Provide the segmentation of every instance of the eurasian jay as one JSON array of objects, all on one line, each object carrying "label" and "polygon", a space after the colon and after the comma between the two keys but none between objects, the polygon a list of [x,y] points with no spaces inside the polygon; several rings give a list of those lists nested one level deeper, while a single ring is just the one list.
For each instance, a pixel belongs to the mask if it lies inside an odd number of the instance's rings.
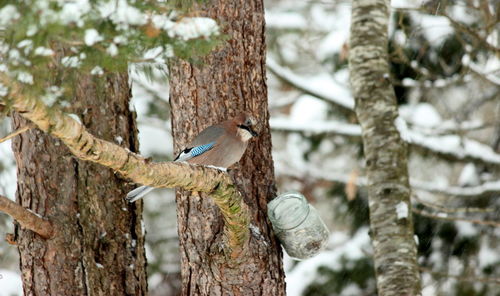
[{"label": "eurasian jay", "polygon": [[[252,116],[243,113],[234,118],[206,128],[194,138],[187,148],[181,151],[174,161],[184,161],[193,164],[212,166],[225,169],[238,162],[245,152],[249,140],[258,135],[253,128],[256,124],[255,120]],[[141,198],[155,188],[153,187],[145,186],[141,186],[128,193],[126,198],[129,202],[133,202]]]}]

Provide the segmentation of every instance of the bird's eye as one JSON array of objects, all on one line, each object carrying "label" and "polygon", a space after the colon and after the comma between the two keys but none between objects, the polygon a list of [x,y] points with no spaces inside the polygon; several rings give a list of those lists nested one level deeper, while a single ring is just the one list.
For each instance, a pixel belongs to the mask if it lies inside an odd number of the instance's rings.
[{"label": "bird's eye", "polygon": [[245,122],[245,125],[250,126],[252,125],[252,121],[249,119],[248,118]]}]

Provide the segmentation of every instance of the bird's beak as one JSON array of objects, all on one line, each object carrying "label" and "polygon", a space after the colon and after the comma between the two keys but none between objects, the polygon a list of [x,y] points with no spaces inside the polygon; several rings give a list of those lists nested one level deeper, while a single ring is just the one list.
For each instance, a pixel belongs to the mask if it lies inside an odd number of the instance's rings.
[{"label": "bird's beak", "polygon": [[251,128],[249,128],[249,131],[253,137],[258,137],[256,136],[260,135]]}]

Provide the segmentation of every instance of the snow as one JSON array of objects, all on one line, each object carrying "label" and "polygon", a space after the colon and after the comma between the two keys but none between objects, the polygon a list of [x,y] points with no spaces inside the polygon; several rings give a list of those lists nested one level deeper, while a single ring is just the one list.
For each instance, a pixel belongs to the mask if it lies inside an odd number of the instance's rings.
[{"label": "snow", "polygon": [[69,113],[71,114],[66,114],[80,124],[82,124],[82,123],[78,115],[73,113]]},{"label": "snow", "polygon": [[7,95],[9,91],[10,90],[6,87],[8,86],[6,86],[1,83],[0,84],[0,97],[3,97]]},{"label": "snow", "polygon": [[498,265],[500,258],[498,251],[494,248],[491,248],[489,245],[488,239],[484,238],[482,240],[481,238],[480,248],[478,256],[479,262],[479,266],[480,268],[484,268],[490,265]]},{"label": "snow", "polygon": [[311,134],[328,133],[343,135],[348,136],[361,136],[361,129],[359,125],[346,123],[338,121],[334,121],[330,120],[326,121],[311,121],[302,123],[302,122],[291,119],[283,118],[271,118],[269,122],[272,129],[277,130],[300,132],[303,132]]},{"label": "snow", "polygon": [[456,135],[433,136],[425,135],[419,132],[409,129],[405,121],[400,117],[398,117],[395,122],[398,129],[403,139],[408,142],[431,150],[439,153],[451,155],[459,159],[473,158],[488,163],[500,164],[500,155],[496,153],[487,145]]},{"label": "snow", "polygon": [[396,209],[397,219],[404,219],[408,218],[408,215],[409,211],[407,203],[406,203],[402,201],[396,205]]},{"label": "snow", "polygon": [[284,30],[282,29],[295,30],[302,30],[307,29],[308,25],[307,21],[303,15],[296,12],[284,11],[274,11],[266,10],[265,13],[266,28],[277,29]]},{"label": "snow", "polygon": [[468,222],[464,221],[454,221],[456,228],[458,231],[458,235],[462,237],[470,237],[475,236],[479,234],[479,232],[476,228],[473,223]]},{"label": "snow", "polygon": [[420,0],[394,0],[392,1],[391,2],[391,7],[394,8],[420,8],[422,1]]},{"label": "snow", "polygon": [[103,39],[103,37],[99,35],[99,32],[95,29],[91,28],[93,29],[87,29],[85,32],[84,41],[87,46],[91,46],[98,42],[102,41]]},{"label": "snow", "polygon": [[111,0],[104,3],[101,3],[98,9],[102,18],[108,18],[116,25],[118,29],[124,30],[128,29],[130,25],[134,25],[138,26],[146,24],[147,20],[146,16],[137,8],[128,4],[127,0]]},{"label": "snow", "polygon": [[43,56],[51,56],[55,53],[49,48],[43,47],[38,47],[34,50],[34,54],[36,55]]},{"label": "snow", "polygon": [[112,56],[116,56],[118,53],[118,47],[113,43],[111,43],[106,50],[107,53]]},{"label": "snow", "polygon": [[17,80],[23,83],[24,83],[32,85],[34,81],[33,82],[33,77],[30,73],[23,71],[19,71],[17,75]]},{"label": "snow", "polygon": [[410,16],[416,25],[419,25],[425,37],[429,42],[433,46],[440,46],[444,40],[454,32],[450,22],[446,17],[442,16],[430,15],[421,13],[411,12]]},{"label": "snow", "polygon": [[296,266],[286,274],[286,291],[287,296],[301,296],[306,287],[318,277],[317,270],[319,266],[325,266],[334,270],[339,270],[341,267],[341,262],[342,258],[351,260],[355,260],[365,257],[364,251],[371,248],[370,244],[370,240],[367,227],[358,230],[354,236],[340,232],[332,232],[331,237],[338,236],[342,239],[335,245],[330,247],[329,250],[322,252],[310,259],[297,262]]},{"label": "snow", "polygon": [[331,26],[328,30],[329,34],[323,38],[316,52],[317,57],[321,60],[330,57],[335,53],[339,53],[343,50],[343,46],[349,42],[350,30],[350,25],[351,9],[350,5],[338,5],[332,15],[324,16],[327,18],[336,20]]},{"label": "snow", "polygon": [[472,71],[485,78],[495,85],[500,85],[500,60],[494,56],[489,58],[481,63],[475,63],[469,62],[468,66]]},{"label": "snow", "polygon": [[345,75],[343,73],[335,74],[332,78],[332,75],[328,73],[320,73],[310,77],[303,77],[295,74],[288,69],[277,64],[272,58],[268,56],[266,63],[271,72],[283,79],[302,89],[307,89],[308,92],[315,96],[352,110],[354,107],[354,101],[348,87],[347,81],[343,81],[344,85],[335,80],[336,77],[345,79]]},{"label": "snow", "polygon": [[99,76],[104,74],[104,73],[103,69],[99,66],[95,66],[91,71],[90,74],[93,75],[97,75]]},{"label": "snow", "polygon": [[[415,130],[409,129],[406,121],[400,116],[395,121],[396,126],[405,141],[441,154],[452,155],[459,159],[464,159],[469,158],[489,163],[500,164],[500,154],[494,152],[488,145],[456,135],[450,135],[436,136],[424,134]],[[313,109],[308,109],[313,107],[304,107],[304,109],[298,108],[297,116],[292,119],[276,118],[270,120],[270,124],[274,129],[300,132],[317,133],[333,133],[351,136],[361,136],[361,128],[357,125],[331,121],[325,121],[321,122],[316,120],[302,120],[302,118],[311,118],[311,113],[314,117]],[[427,111],[426,116],[433,124],[438,121],[438,117]],[[419,118],[418,123],[423,124]]]},{"label": "snow", "polygon": [[123,138],[120,136],[116,136],[115,138],[115,142],[119,144],[120,146],[123,142]]},{"label": "snow", "polygon": [[38,31],[38,27],[36,25],[32,24],[33,25],[29,25],[26,33],[27,36],[30,37],[34,36]]},{"label": "snow", "polygon": [[449,12],[449,16],[453,19],[460,22],[465,24],[466,25],[472,26],[474,22],[478,21],[478,20],[466,5],[452,5],[448,8]]},{"label": "snow", "polygon": [[0,296],[19,296],[23,295],[22,283],[21,276],[17,273],[4,269],[0,269],[0,284],[1,288],[0,291]]},{"label": "snow", "polygon": [[414,105],[404,105],[400,107],[400,115],[404,118],[410,123],[414,124],[418,126],[429,128],[437,126],[441,124],[442,120],[440,115],[436,109],[431,104],[427,103],[421,103]]},{"label": "snow", "polygon": [[219,28],[217,24],[214,19],[203,17],[185,17],[178,22],[174,24],[168,32],[170,37],[177,37],[185,41],[202,37],[207,38],[213,35],[219,35]]},{"label": "snow", "polygon": [[476,186],[480,184],[480,181],[478,173],[476,167],[474,163],[468,163],[463,168],[458,180],[458,185],[463,186]]},{"label": "snow", "polygon": [[81,62],[78,57],[74,56],[66,56],[61,59],[61,61],[62,65],[69,68],[76,68],[80,66]]},{"label": "snow", "polygon": [[18,49],[19,48],[24,48],[23,52],[24,52],[25,55],[28,55],[33,47],[33,41],[29,39],[25,39],[21,41],[17,44]]},{"label": "snow", "polygon": [[61,12],[58,15],[60,23],[67,25],[73,23],[77,25],[78,27],[82,27],[84,23],[83,16],[88,13],[92,9],[88,0],[75,0],[71,1],[58,1],[62,6]]},{"label": "snow", "polygon": [[9,5],[6,5],[0,9],[0,28],[8,25],[19,18],[21,16],[19,12],[15,6],[11,4],[7,4]]}]

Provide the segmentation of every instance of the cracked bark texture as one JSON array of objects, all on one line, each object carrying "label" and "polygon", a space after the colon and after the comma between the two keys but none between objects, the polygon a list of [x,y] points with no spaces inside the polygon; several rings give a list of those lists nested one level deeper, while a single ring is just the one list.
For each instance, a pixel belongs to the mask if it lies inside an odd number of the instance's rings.
[{"label": "cracked bark texture", "polygon": [[[395,120],[398,115],[396,99],[389,77],[389,71],[387,47],[388,42],[387,37],[390,1],[378,0],[361,0],[352,2],[352,15],[349,59],[351,84],[355,98],[355,110],[362,129],[362,135],[366,160],[368,184],[371,236],[374,252],[374,257],[378,294],[383,296],[390,295],[420,295],[420,278],[417,262],[417,255],[412,222],[407,163],[407,148],[396,129]],[[397,214],[397,207],[407,208],[407,216]]]},{"label": "cracked bark texture", "polygon": [[260,123],[260,137],[252,140],[243,158],[231,173],[250,208],[251,222],[259,228],[261,236],[251,235],[245,254],[241,255],[236,262],[230,259],[221,249],[223,245],[222,231],[224,225],[220,212],[211,199],[184,191],[177,191],[178,227],[180,243],[182,283],[182,295],[270,295],[275,296],[284,295],[284,273],[282,268],[281,249],[273,235],[265,213],[267,201],[274,198],[276,192],[271,153],[270,131],[268,122],[267,91],[265,69],[264,10],[262,0],[222,0],[207,2],[202,10],[209,17],[216,19],[223,27],[224,34],[228,35],[229,40],[205,59],[202,64],[191,64],[180,60],[171,66],[171,85],[170,100],[172,108],[172,126],[175,150],[178,151],[205,127],[229,118],[241,111],[247,111],[255,115]]},{"label": "cracked bark texture", "polygon": [[[123,198],[131,188],[111,170],[87,161],[78,160],[61,141],[37,129],[33,129],[15,138],[12,145],[18,166],[18,184],[16,198],[18,203],[52,222],[56,235],[47,241],[30,231],[16,226],[16,239],[20,254],[20,266],[23,281],[24,295],[146,295],[147,287],[145,266],[144,237],[141,227],[142,203],[127,203]],[[69,111],[78,115],[89,131],[100,138],[119,143],[123,147],[137,152],[137,133],[134,116],[129,110],[129,88],[126,74],[100,77],[80,76],[75,85],[76,94]],[[14,113],[13,124],[14,129],[27,125],[29,121]]]}]

